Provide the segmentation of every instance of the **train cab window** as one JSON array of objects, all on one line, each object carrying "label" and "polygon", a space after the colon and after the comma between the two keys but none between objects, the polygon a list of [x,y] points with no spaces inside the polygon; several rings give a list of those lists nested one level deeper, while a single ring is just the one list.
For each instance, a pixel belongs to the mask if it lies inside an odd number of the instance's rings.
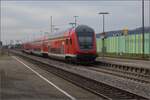
[{"label": "train cab window", "polygon": [[80,49],[85,49],[83,50],[92,49],[93,45],[94,35],[94,30],[92,28],[85,26],[81,26],[83,27],[77,27],[75,31],[76,31],[77,36]]}]

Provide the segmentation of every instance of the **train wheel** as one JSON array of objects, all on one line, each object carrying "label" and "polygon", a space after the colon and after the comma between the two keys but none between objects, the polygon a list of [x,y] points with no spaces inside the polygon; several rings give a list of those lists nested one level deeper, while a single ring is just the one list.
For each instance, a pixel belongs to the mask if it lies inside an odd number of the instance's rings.
[{"label": "train wheel", "polygon": [[41,55],[45,58],[49,57],[48,56],[48,54],[44,53]]},{"label": "train wheel", "polygon": [[72,59],[70,57],[66,57],[66,62],[68,63],[72,63]]}]

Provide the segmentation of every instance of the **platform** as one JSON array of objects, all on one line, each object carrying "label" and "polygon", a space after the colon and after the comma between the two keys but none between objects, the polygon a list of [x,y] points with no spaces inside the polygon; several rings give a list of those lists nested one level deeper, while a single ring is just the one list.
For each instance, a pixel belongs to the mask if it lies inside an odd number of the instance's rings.
[{"label": "platform", "polygon": [[35,65],[32,64],[17,57],[13,56],[5,56],[0,58],[0,100],[102,100],[100,97],[77,86],[65,80],[50,73],[46,71],[41,69]]},{"label": "platform", "polygon": [[104,57],[99,57],[95,60],[99,61],[111,63],[121,65],[134,66],[134,67],[143,68],[150,69],[150,61],[144,60],[137,60],[129,59],[125,59],[119,58],[121,59],[117,58],[113,58],[107,57],[102,58]]}]

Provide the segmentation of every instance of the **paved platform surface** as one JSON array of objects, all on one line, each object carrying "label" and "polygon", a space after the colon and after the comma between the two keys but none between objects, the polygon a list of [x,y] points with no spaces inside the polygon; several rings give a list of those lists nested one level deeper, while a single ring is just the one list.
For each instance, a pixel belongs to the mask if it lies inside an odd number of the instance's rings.
[{"label": "paved platform surface", "polygon": [[13,56],[7,56],[3,57],[0,57],[0,100],[102,100],[102,98],[79,87],[69,82],[50,73],[46,71],[41,69],[35,65],[32,64],[17,57]]},{"label": "paved platform surface", "polygon": [[117,58],[113,58],[107,57],[101,58],[103,57],[99,57],[95,60],[99,61],[103,61],[117,64],[127,65],[136,67],[140,67],[150,69],[150,61],[142,60],[137,60],[127,59],[123,59],[119,58],[121,59]]}]

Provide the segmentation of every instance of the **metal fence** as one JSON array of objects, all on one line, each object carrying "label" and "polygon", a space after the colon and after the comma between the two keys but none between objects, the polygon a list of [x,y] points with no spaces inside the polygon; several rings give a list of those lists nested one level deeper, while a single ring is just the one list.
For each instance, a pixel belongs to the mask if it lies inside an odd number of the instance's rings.
[{"label": "metal fence", "polygon": [[[134,34],[130,35],[124,36],[119,36],[109,37],[105,38],[104,43],[105,53],[108,54],[106,53],[122,54],[142,54],[142,34]],[[145,45],[145,55],[150,55],[150,33],[145,33],[145,43],[144,41]],[[97,38],[97,52],[101,53],[102,51],[102,38]]]}]

